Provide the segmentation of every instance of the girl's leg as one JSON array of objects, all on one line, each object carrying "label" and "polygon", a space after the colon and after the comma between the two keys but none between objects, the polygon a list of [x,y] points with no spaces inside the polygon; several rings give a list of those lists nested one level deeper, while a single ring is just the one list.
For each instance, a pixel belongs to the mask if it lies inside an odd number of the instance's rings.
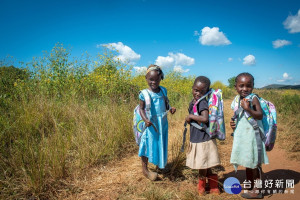
[{"label": "girl's leg", "polygon": [[259,179],[261,179],[261,171],[260,173],[261,168],[260,167],[258,168],[253,169],[253,178],[254,180]]},{"label": "girl's leg", "polygon": [[220,193],[220,191],[218,187],[218,176],[217,174],[213,174],[211,168],[210,168],[208,169],[207,170],[207,175],[210,188],[210,194],[219,195]]},{"label": "girl's leg", "polygon": [[205,195],[205,187],[206,183],[207,169],[199,169],[199,180],[198,187],[197,185],[199,195],[201,196]]},{"label": "girl's leg", "polygon": [[248,189],[251,190],[252,190],[254,185],[254,184],[253,169],[249,168],[246,168],[246,178],[248,183],[250,180],[251,186],[252,187]]},{"label": "girl's leg", "polygon": [[207,177],[207,169],[199,169],[199,178],[203,178],[202,179]]},{"label": "girl's leg", "polygon": [[246,193],[241,194],[242,197],[248,199],[262,199],[263,197],[262,193],[255,191],[258,190],[260,189],[258,188],[256,188],[254,183],[255,179],[257,181],[261,178],[260,171],[258,168],[253,169],[247,168],[246,169],[246,173],[247,179],[251,181],[251,190],[250,190]]},{"label": "girl's leg", "polygon": [[148,158],[144,156],[141,157],[142,165],[142,171],[145,176],[147,176],[148,172],[149,172],[148,169]]},{"label": "girl's leg", "polygon": [[254,187],[254,181],[257,179],[261,179],[260,170],[257,168],[253,169],[249,168],[246,168],[246,177],[247,181],[250,181],[251,182],[251,186],[250,190],[252,190]]},{"label": "girl's leg", "polygon": [[154,179],[155,181],[157,177],[157,173],[149,171],[148,168],[148,158],[144,156],[141,156],[142,166],[142,171],[145,177],[147,177],[149,179],[154,181]]}]

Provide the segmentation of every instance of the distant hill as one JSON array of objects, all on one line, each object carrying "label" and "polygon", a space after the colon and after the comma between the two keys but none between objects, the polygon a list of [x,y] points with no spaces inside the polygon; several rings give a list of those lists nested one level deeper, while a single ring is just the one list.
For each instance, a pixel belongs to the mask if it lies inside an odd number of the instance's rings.
[{"label": "distant hill", "polygon": [[288,85],[276,84],[272,84],[261,88],[262,89],[300,89],[300,85]]}]

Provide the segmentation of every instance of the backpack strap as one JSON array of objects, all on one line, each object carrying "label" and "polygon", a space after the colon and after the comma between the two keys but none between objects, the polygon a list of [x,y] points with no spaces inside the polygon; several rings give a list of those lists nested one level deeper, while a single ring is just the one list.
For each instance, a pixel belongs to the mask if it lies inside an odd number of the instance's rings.
[{"label": "backpack strap", "polygon": [[161,92],[162,90],[163,97],[165,101],[166,111],[169,111],[171,107],[170,108],[169,100],[167,96],[167,93],[166,88],[165,88],[161,86],[160,85]]},{"label": "backpack strap", "polygon": [[150,95],[147,89],[145,89],[139,92],[142,93],[144,97],[145,101],[145,108],[146,116],[149,118],[151,114],[150,112],[151,108],[151,102]]},{"label": "backpack strap", "polygon": [[198,106],[199,102],[205,98],[213,92],[213,89],[210,89],[208,92],[195,102],[194,107],[193,105],[193,109],[194,115],[198,115],[197,116],[199,115],[197,108],[197,104]]},{"label": "backpack strap", "polygon": [[[204,99],[208,97],[213,91],[213,89],[210,89],[208,92],[195,102],[194,107],[193,105],[193,109],[194,115],[195,115],[199,116],[198,109],[197,110],[197,105]],[[195,122],[192,122],[189,124],[200,130],[204,130],[205,132],[209,134],[209,126],[205,131],[203,127],[204,126],[202,126]]]},{"label": "backpack strap", "polygon": [[[145,101],[145,112],[146,116],[150,121],[151,113],[151,98],[149,93],[147,89],[145,89],[139,92],[142,93],[144,97]],[[157,133],[158,131],[155,125],[153,123],[153,128],[154,128]],[[145,125],[144,128],[143,127],[142,132],[144,132],[147,127]]]},{"label": "backpack strap", "polygon": [[184,127],[183,138],[183,142],[181,148],[181,150],[179,151],[184,152],[184,147],[186,139],[187,127],[187,123],[185,120]]},{"label": "backpack strap", "polygon": [[[247,120],[253,128],[255,132],[256,142],[257,142],[258,160],[258,164],[259,166],[262,162],[262,156],[261,156],[263,148],[262,144],[265,140],[266,139],[264,134],[260,129],[258,125],[257,120],[254,119],[247,111],[243,110],[242,112],[244,112],[241,114],[245,114],[245,116]],[[248,94],[249,100],[248,100],[251,104],[255,96],[258,100],[259,102],[258,96],[254,94],[250,94],[249,96]]]}]

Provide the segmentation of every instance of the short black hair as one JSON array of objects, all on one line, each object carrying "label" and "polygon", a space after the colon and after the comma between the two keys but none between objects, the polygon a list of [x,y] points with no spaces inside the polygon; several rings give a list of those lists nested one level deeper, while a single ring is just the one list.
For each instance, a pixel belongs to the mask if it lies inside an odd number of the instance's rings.
[{"label": "short black hair", "polygon": [[152,67],[158,67],[154,70],[152,71],[157,71],[159,76],[160,74],[161,76],[161,80],[165,79],[164,78],[164,74],[163,71],[162,71],[160,66],[152,64],[150,64],[147,69],[147,70]]},{"label": "short black hair", "polygon": [[194,85],[199,82],[204,83],[206,86],[206,91],[208,91],[210,87],[211,82],[210,81],[207,77],[203,76],[199,76],[195,79],[194,84]]},{"label": "short black hair", "polygon": [[244,73],[240,73],[235,79],[235,84],[236,84],[239,78],[243,76],[247,76],[251,78],[252,79],[253,87],[254,85],[254,78],[251,74],[247,72],[242,72]]}]

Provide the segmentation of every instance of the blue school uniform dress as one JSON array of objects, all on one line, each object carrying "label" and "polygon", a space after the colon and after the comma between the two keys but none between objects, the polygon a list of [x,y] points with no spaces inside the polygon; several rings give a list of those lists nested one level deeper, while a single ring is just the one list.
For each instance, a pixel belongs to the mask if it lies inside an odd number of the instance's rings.
[{"label": "blue school uniform dress", "polygon": [[[255,134],[255,131],[251,124],[250,124],[244,114],[241,112],[239,115],[238,120],[236,124],[236,128],[234,132],[233,145],[231,154],[230,163],[232,163],[236,171],[239,165],[243,166],[247,168],[253,168],[251,169],[257,168],[257,166],[262,164],[262,163],[267,164],[269,164],[268,156],[267,156],[265,148],[265,144],[261,141],[262,142],[261,163],[259,163],[258,162],[258,155],[257,142]],[[263,125],[261,120],[257,120],[258,125],[262,132],[264,131],[263,129]],[[233,101],[231,107],[234,111],[235,105],[237,102]],[[251,107],[252,109],[252,104]]]},{"label": "blue school uniform dress", "polygon": [[[139,147],[139,157],[143,156],[148,157],[148,161],[156,165],[160,168],[165,168],[167,161],[168,137],[168,125],[166,107],[165,100],[161,89],[159,93],[155,93],[148,90],[150,96],[151,102],[151,112],[150,121],[154,124],[158,131],[157,133],[153,127],[154,126],[147,127],[144,133],[141,138],[141,141]],[[139,94],[139,100],[145,101],[144,97],[142,93]]]}]

